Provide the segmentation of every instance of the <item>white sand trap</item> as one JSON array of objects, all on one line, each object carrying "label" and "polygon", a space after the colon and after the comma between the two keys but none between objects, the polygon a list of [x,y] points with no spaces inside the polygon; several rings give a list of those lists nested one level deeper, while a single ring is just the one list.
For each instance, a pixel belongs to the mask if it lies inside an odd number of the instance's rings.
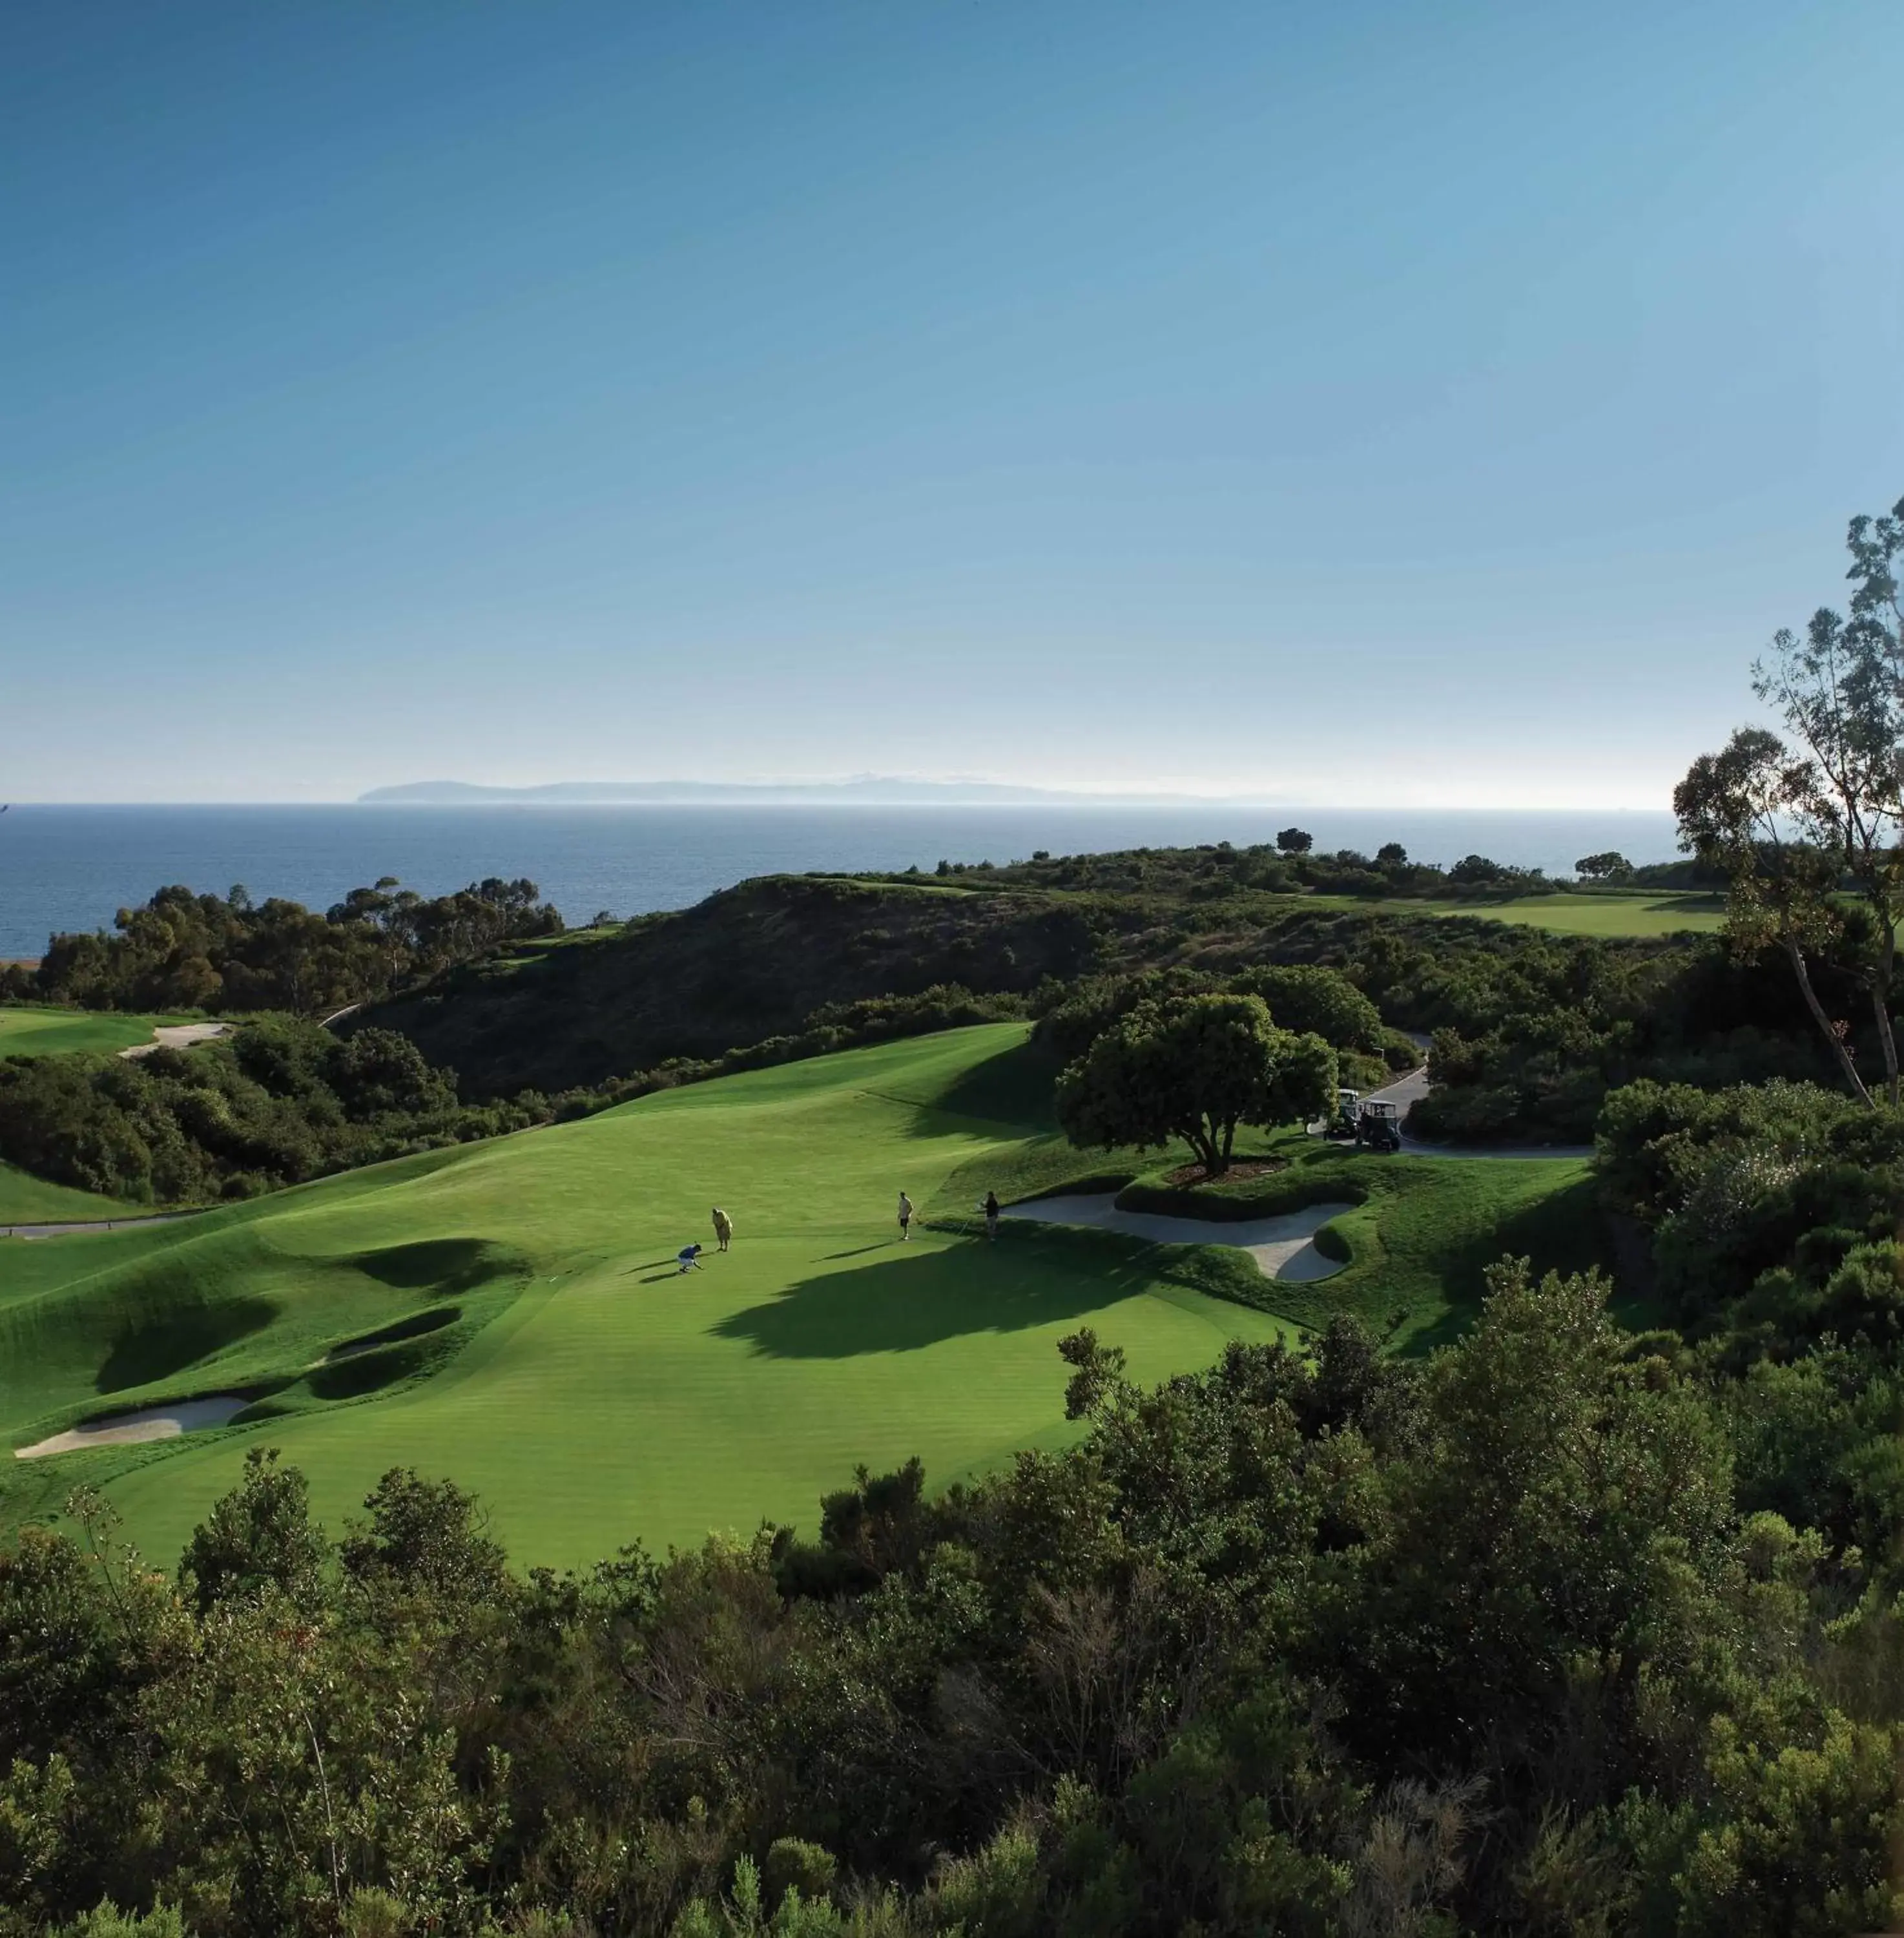
[{"label": "white sand trap", "polygon": [[1332,1220],[1356,1207],[1345,1203],[1322,1204],[1278,1217],[1222,1222],[1119,1210],[1113,1194],[1057,1195],[1002,1208],[1003,1217],[1105,1229],[1158,1242],[1216,1244],[1233,1246],[1249,1253],[1267,1277],[1289,1283],[1311,1282],[1326,1278],[1344,1269],[1341,1263],[1324,1256],[1313,1244],[1313,1234]]},{"label": "white sand trap", "polygon": [[189,1431],[224,1425],[252,1402],[242,1396],[220,1396],[111,1416],[81,1424],[34,1444],[14,1450],[17,1459],[35,1458],[103,1445],[140,1443],[175,1437]]},{"label": "white sand trap", "polygon": [[152,1042],[132,1046],[118,1053],[122,1059],[140,1059],[159,1047],[186,1049],[197,1043],[214,1040],[228,1034],[233,1026],[221,1021],[174,1025],[155,1025]]}]

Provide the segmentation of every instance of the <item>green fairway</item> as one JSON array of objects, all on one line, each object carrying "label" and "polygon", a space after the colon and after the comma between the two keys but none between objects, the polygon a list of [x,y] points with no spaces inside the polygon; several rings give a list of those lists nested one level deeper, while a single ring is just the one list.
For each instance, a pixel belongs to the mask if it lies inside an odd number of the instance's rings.
[{"label": "green fairway", "polygon": [[1603,937],[1644,937],[1689,931],[1709,932],[1720,929],[1725,919],[1723,898],[1709,895],[1671,892],[1620,895],[1561,895],[1529,897],[1496,904],[1449,905],[1438,912],[1476,915],[1489,919],[1544,928],[1559,932]]},{"label": "green fairway", "polygon": [[1720,896],[1675,891],[1644,891],[1625,894],[1533,895],[1503,901],[1448,901],[1427,898],[1363,899],[1349,896],[1319,895],[1300,898],[1300,906],[1443,917],[1465,916],[1604,938],[1647,937],[1687,931],[1713,932],[1724,925],[1724,903]]},{"label": "green fairway", "polygon": [[0,1007],[0,1059],[66,1053],[113,1052],[152,1041],[153,1028],[159,1024],[192,1021],[192,1018],[171,1016],[132,1015],[37,1007]]},{"label": "green fairway", "polygon": [[[919,1229],[901,1247],[892,1209],[902,1184],[924,1207],[950,1177],[1009,1159],[1031,1128],[976,1113],[1009,1107],[1020,1086],[986,1081],[985,1066],[1022,1040],[1023,1025],[1007,1023],[866,1049],[651,1097],[589,1120],[386,1165],[152,1230],[0,1245],[0,1427],[22,1445],[102,1410],[235,1390],[263,1393],[276,1418],[180,1441],[9,1463],[5,1515],[49,1512],[78,1481],[102,1482],[149,1554],[169,1556],[256,1444],[277,1444],[310,1475],[317,1508],[334,1525],[393,1463],[451,1475],[481,1494],[518,1563],[584,1563],[635,1537],[664,1545],[771,1517],[813,1523],[819,1493],[846,1482],[857,1460],[879,1467],[920,1454],[937,1484],[1067,1435],[1056,1339],[1084,1322],[1125,1350],[1141,1380],[1207,1363],[1228,1338],[1270,1338],[1287,1323],[1201,1292],[1193,1281],[1206,1252],[1078,1233],[1014,1231],[995,1249],[958,1229]],[[737,1220],[735,1250],[682,1277],[671,1262],[720,1201]],[[326,1362],[333,1347],[369,1338],[369,1350]]]}]

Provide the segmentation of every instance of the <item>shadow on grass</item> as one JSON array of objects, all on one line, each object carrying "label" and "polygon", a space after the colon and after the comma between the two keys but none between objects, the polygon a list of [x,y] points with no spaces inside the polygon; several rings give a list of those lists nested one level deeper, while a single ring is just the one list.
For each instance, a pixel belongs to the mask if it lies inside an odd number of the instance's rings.
[{"label": "shadow on grass", "polygon": [[967,1068],[936,1098],[913,1126],[913,1135],[939,1135],[943,1128],[925,1122],[928,1110],[1036,1131],[1048,1131],[1057,1128],[1053,1098],[1059,1063],[1049,1050],[1028,1040]]},{"label": "shadow on grass", "polygon": [[144,1315],[117,1335],[95,1378],[95,1390],[102,1393],[116,1392],[169,1378],[269,1326],[278,1317],[279,1307],[270,1299],[253,1296],[217,1300]]},{"label": "shadow on grass", "polygon": [[470,1291],[494,1279],[527,1276],[527,1260],[514,1249],[483,1238],[447,1238],[385,1247],[360,1253],[351,1262],[367,1275],[387,1285],[405,1290],[427,1291],[441,1296]]},{"label": "shadow on grass", "polygon": [[1017,1332],[1081,1319],[1149,1288],[1158,1279],[1151,1247],[1127,1241],[1105,1244],[1101,1235],[1070,1232],[1055,1240],[1041,1235],[1018,1243],[962,1244],[943,1250],[916,1250],[906,1256],[807,1279],[774,1299],[733,1314],[710,1329],[714,1336],[746,1341],[761,1356],[788,1359],[842,1359],[870,1353],[909,1351],[967,1335]]}]

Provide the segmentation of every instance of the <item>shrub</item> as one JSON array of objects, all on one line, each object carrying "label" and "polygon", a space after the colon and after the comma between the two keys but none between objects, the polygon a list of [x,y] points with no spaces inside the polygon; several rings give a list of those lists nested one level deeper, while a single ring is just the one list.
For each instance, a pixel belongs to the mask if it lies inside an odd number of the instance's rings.
[{"label": "shrub", "polygon": [[1326,966],[1265,965],[1244,971],[1231,986],[1237,993],[1261,997],[1279,1028],[1319,1035],[1338,1049],[1377,1052],[1383,1046],[1383,1031],[1380,1015],[1371,1000],[1339,971]]}]

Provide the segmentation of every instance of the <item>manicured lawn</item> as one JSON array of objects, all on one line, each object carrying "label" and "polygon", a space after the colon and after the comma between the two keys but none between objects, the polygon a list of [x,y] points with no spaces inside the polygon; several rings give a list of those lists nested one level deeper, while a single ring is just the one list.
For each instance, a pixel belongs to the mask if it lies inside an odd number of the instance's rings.
[{"label": "manicured lawn", "polygon": [[47,1007],[0,1007],[0,1058],[87,1052],[113,1052],[150,1041],[155,1025],[194,1020],[182,1016],[124,1015]]},{"label": "manicured lawn", "polygon": [[[582,1565],[636,1537],[661,1545],[773,1517],[814,1525],[818,1495],[848,1481],[855,1462],[887,1466],[919,1453],[937,1484],[1067,1435],[1056,1339],[1086,1322],[1125,1350],[1143,1380],[1208,1362],[1228,1338],[1277,1337],[1286,1323],[1198,1290],[1183,1265],[1202,1252],[1080,1234],[1013,1231],[995,1248],[957,1229],[920,1229],[901,1247],[892,1207],[902,1184],[923,1207],[961,1168],[1010,1156],[1027,1128],[978,1113],[1007,1107],[1022,1086],[985,1080],[982,1067],[1022,1040],[1022,1025],[1003,1024],[849,1053],[649,1098],[590,1120],[382,1167],[148,1232],[0,1244],[0,1429],[21,1445],[110,1405],[271,1387],[278,1418],[180,1441],[14,1463],[0,1481],[0,1514],[50,1511],[79,1480],[102,1481],[147,1554],[169,1558],[256,1444],[277,1444],[308,1472],[318,1511],[335,1525],[390,1465],[453,1475],[481,1494],[518,1563]],[[737,1220],[735,1250],[684,1278],[671,1262],[718,1201]],[[338,1344],[412,1326],[408,1337],[326,1366]]]},{"label": "manicured lawn", "polygon": [[[845,1053],[651,1096],[588,1120],[381,1166],[149,1230],[0,1245],[0,1434],[21,1446],[105,1410],[240,1391],[258,1402],[250,1422],[176,1441],[0,1464],[0,1523],[53,1512],[79,1481],[102,1484],[146,1554],[167,1561],[257,1444],[277,1445],[308,1475],[317,1511],[335,1528],[392,1465],[452,1476],[481,1495],[518,1563],[584,1566],[636,1538],[658,1548],[772,1519],[814,1526],[818,1499],[864,1462],[877,1470],[920,1454],[934,1485],[988,1469],[1025,1447],[1066,1441],[1057,1340],[1084,1323],[1127,1352],[1131,1376],[1146,1383],[1210,1362],[1228,1340],[1284,1338],[1348,1310],[1414,1347],[1453,1335],[1474,1305],[1483,1265],[1506,1250],[1532,1253],[1538,1265],[1587,1264],[1599,1254],[1590,1184],[1578,1163],[1356,1158],[1291,1135],[1256,1141],[1291,1157],[1289,1170],[1226,1191],[1278,1209],[1338,1198],[1358,1205],[1329,1229],[1353,1255],[1344,1273],[1313,1286],[1276,1285],[1222,1244],[1155,1245],[1105,1233],[1010,1223],[995,1247],[979,1236],[974,1207],[988,1187],[1008,1198],[1139,1165],[1069,1150],[1048,1128],[1048,1072],[1010,1022]],[[683,1277],[673,1260],[718,1201],[736,1220],[735,1250]],[[893,1207],[903,1185],[928,1220],[900,1244]]]}]

